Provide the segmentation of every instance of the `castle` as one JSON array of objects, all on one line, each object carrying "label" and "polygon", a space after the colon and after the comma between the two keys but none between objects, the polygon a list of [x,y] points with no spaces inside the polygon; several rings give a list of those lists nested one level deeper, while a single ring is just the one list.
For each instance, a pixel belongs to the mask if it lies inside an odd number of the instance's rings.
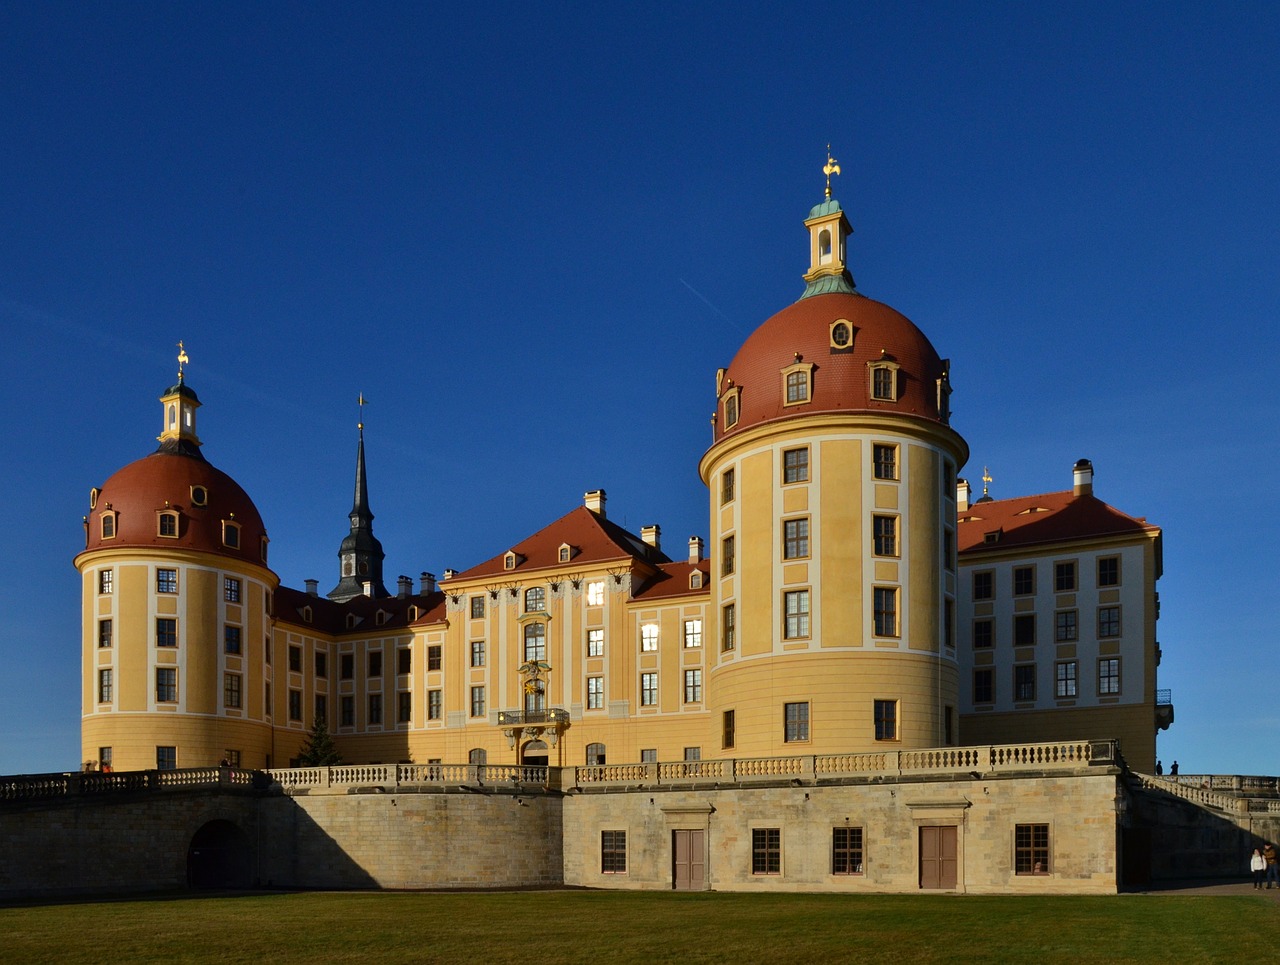
[{"label": "castle", "polygon": [[610,520],[600,489],[566,514],[466,570],[385,583],[383,548],[374,533],[361,425],[349,533],[340,542],[337,584],[323,596],[316,581],[288,588],[270,568],[268,531],[249,494],[205,458],[197,429],[198,398],[184,372],[162,395],[160,447],[91,489],[82,553],[83,759],[94,769],[125,771],[198,767],[282,768],[296,759],[317,720],[324,719],[345,762],[602,767],[620,763],[697,762],[897,752],[1025,742],[1115,741],[1131,768],[1153,769],[1156,730],[1172,723],[1172,706],[1157,688],[1161,530],[1094,497],[1092,463],[1075,462],[1069,490],[1012,499],[976,498],[959,473],[970,451],[950,420],[951,366],[910,319],[857,291],[846,260],[850,225],[828,182],[827,197],[807,213],[808,269],[801,298],[763,322],[715,377],[714,439],[698,464],[709,498],[709,531],[668,556],[656,525],[633,534]]}]

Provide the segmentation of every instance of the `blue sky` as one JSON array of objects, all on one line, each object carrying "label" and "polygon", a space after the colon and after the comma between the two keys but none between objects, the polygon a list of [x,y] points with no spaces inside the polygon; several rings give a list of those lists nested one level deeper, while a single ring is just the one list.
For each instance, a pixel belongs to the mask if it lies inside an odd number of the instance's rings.
[{"label": "blue sky", "polygon": [[35,3],[0,5],[0,321],[5,348],[0,394],[0,496],[9,510],[8,579],[0,582],[0,774],[73,768],[79,759],[79,583],[73,568],[90,488],[155,447],[161,390],[173,381],[177,340],[186,340],[206,456],[252,494],[272,535],[272,565],[287,585],[333,584],[352,491],[357,394],[363,390],[372,504],[390,578],[477,564],[580,503],[584,490],[606,488],[610,516],[632,529],[658,522],[673,553],[709,527],[697,462],[708,443],[716,371],[760,322],[799,296],[808,259],[802,217],[821,196],[826,144],[844,168],[835,188],[855,229],[849,257],[860,290],[908,314],[952,363],[954,424],[971,445],[970,481],[989,465],[997,498],[1067,488],[1076,458],[1094,461],[1098,496],[1165,529],[1160,686],[1172,688],[1178,722],[1159,738],[1159,756],[1189,772],[1277,773],[1280,732],[1275,631],[1264,605],[1276,597],[1276,404],[1280,9],[1268,4],[841,4],[801,9],[792,4],[531,4]]}]

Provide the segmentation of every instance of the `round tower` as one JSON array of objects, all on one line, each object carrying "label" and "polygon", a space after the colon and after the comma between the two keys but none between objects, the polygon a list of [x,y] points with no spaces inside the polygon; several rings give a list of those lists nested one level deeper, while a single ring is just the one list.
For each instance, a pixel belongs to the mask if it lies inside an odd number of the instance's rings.
[{"label": "round tower", "polygon": [[845,261],[849,222],[829,193],[808,215],[810,265],[802,297],[755,329],[728,366],[717,373],[713,444],[699,463],[711,496],[712,599],[720,624],[708,691],[724,756],[820,754],[939,746],[957,742],[958,671],[955,653],[956,472],[969,456],[966,442],[949,426],[949,367],[918,328],[902,314],[857,292]]},{"label": "round tower", "polygon": [[267,533],[253,501],[235,481],[205,460],[196,431],[197,394],[186,384],[180,367],[178,382],[162,393],[163,427],[157,451],[120,469],[100,487],[91,490],[85,549],[74,560],[82,580],[82,760],[118,770],[210,766],[224,759],[258,768],[270,762],[272,747],[270,718],[266,713],[272,673],[268,655],[272,597],[279,579],[267,566]]}]

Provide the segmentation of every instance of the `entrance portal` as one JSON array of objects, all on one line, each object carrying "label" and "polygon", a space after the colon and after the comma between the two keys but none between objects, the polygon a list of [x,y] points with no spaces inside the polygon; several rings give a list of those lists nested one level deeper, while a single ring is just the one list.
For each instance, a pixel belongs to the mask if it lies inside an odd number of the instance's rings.
[{"label": "entrance portal", "polygon": [[955,889],[957,884],[957,826],[919,827],[919,888],[924,889]]},{"label": "entrance portal", "polygon": [[192,838],[187,855],[187,880],[191,887],[205,889],[230,889],[247,888],[252,885],[252,852],[247,837],[239,827],[227,820],[214,820],[202,826]]},{"label": "entrance portal", "polygon": [[673,890],[705,890],[705,832],[700,829],[677,829],[672,831],[673,883]]},{"label": "entrance portal", "polygon": [[521,763],[526,766],[535,766],[546,767],[549,763],[549,749],[547,744],[540,740],[533,740],[525,744],[522,750]]}]

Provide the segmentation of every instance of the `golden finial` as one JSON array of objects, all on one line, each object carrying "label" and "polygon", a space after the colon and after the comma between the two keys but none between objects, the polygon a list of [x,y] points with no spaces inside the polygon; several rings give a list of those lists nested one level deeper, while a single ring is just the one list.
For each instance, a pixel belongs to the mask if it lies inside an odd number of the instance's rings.
[{"label": "golden finial", "polygon": [[993,482],[993,477],[990,475],[988,467],[984,466],[982,480],[984,484],[983,491],[983,496],[986,497],[989,495],[988,488],[989,483]]},{"label": "golden finial", "polygon": [[364,428],[363,423],[363,408],[367,401],[360,391],[358,398],[358,404],[360,412],[360,417],[358,423],[358,428],[361,432]]},{"label": "golden finial", "polygon": [[834,174],[839,175],[841,172],[840,166],[831,155],[830,150],[830,143],[827,146],[827,161],[822,170],[826,176],[826,182],[825,197],[831,199],[831,176]]},{"label": "golden finial", "polygon": [[185,350],[183,341],[181,339],[177,345],[179,351],[177,359],[179,367],[178,372],[178,383],[182,385],[184,378],[183,367],[189,363],[189,358]]}]

